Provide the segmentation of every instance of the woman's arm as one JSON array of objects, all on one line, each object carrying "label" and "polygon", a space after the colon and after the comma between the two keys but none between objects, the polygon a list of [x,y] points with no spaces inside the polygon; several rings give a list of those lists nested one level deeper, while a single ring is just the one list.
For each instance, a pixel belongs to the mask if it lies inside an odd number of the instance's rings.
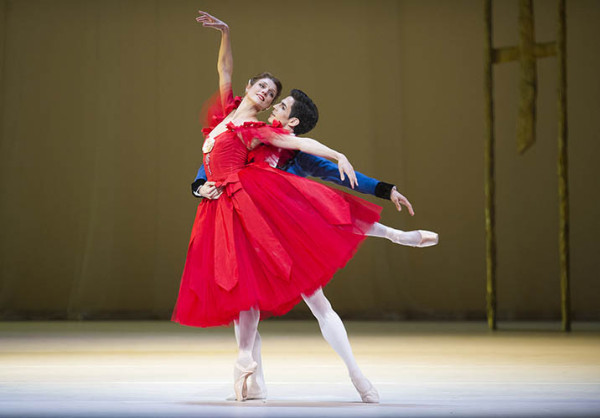
[{"label": "woman's arm", "polygon": [[224,22],[213,16],[203,11],[199,11],[200,15],[195,19],[205,27],[213,28],[221,32],[221,40],[218,58],[217,68],[219,76],[219,85],[222,98],[231,84],[233,69],[233,58],[230,37],[230,33],[228,25]]},{"label": "woman's arm", "polygon": [[337,161],[340,178],[343,181],[347,175],[352,189],[358,183],[354,169],[344,154],[342,154],[328,147],[313,139],[304,137],[300,138],[293,135],[287,135],[279,134],[270,138],[269,141],[272,145],[280,148],[293,149],[299,150],[303,152],[323,157]]}]

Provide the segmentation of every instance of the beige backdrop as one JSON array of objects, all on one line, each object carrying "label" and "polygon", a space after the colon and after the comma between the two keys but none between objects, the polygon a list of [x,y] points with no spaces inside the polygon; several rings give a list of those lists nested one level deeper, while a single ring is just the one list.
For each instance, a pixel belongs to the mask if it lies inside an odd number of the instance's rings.
[{"label": "beige backdrop", "polygon": [[[300,87],[313,97],[321,111],[321,121],[311,135],[346,153],[358,170],[395,184],[415,204],[416,216],[396,212],[390,202],[369,198],[384,204],[383,222],[404,229],[424,228],[440,232],[441,244],[433,249],[411,249],[375,239],[368,240],[346,269],[338,273],[326,290],[335,308],[344,316],[370,318],[484,318],[485,306],[485,273],[483,169],[483,25],[481,1],[363,0],[266,2],[134,0],[44,1],[0,0],[0,318],[47,317],[91,318],[112,317],[169,317],[176,296],[197,200],[191,197],[189,186],[201,161],[201,133],[197,115],[203,101],[217,89],[216,60],[220,35],[195,23],[196,9],[208,10],[231,25],[235,62],[234,87],[238,94],[249,76],[267,69],[282,78],[285,89]],[[496,68],[498,277],[499,318],[559,318],[558,225],[556,159],[556,59],[539,61],[538,142],[525,156],[517,156],[515,139],[519,64],[506,64]],[[571,207],[572,299],[575,319],[600,318],[598,188],[600,139],[600,57],[596,51],[600,33],[600,1],[569,0],[568,5],[568,79]],[[495,46],[517,44],[517,1],[500,1],[495,7]],[[537,41],[550,41],[555,39],[555,1],[535,1]],[[291,316],[301,316],[308,311],[300,306]]]}]

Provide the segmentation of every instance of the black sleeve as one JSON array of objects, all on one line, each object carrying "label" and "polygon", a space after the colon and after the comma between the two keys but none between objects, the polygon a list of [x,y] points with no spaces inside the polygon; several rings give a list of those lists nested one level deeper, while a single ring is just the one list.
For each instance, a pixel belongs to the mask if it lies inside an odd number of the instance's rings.
[{"label": "black sleeve", "polygon": [[200,198],[202,197],[195,194],[195,193],[197,189],[203,185],[206,181],[206,180],[201,178],[196,180],[191,184],[191,190],[194,197]]},{"label": "black sleeve", "polygon": [[380,198],[390,200],[390,198],[391,192],[394,186],[395,185],[384,182],[380,182],[376,185],[375,192],[375,196],[379,197]]}]

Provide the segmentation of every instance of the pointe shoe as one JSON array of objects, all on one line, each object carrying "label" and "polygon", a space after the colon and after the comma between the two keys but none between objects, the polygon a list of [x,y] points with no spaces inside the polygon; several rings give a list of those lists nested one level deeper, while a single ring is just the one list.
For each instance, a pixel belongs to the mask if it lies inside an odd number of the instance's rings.
[{"label": "pointe shoe", "polygon": [[389,228],[384,237],[397,244],[414,247],[429,247],[437,244],[439,239],[438,234],[430,231],[422,230],[405,231]]},{"label": "pointe shoe", "polygon": [[235,363],[234,370],[234,388],[235,396],[237,401],[243,401],[248,398],[247,379],[251,375],[256,371],[257,365],[256,361],[252,361],[249,366],[243,366],[238,362]]},{"label": "pointe shoe", "polygon": [[[246,401],[254,401],[252,400],[266,402],[267,394],[266,390],[262,391],[253,391],[252,388],[252,384],[248,383],[248,389],[247,396],[245,400]],[[233,393],[224,399],[227,401],[237,401],[236,395]]]},{"label": "pointe shoe", "polygon": [[437,245],[439,241],[439,235],[436,233],[430,231],[422,230],[420,230],[416,231],[420,234],[421,238],[420,242],[416,245],[414,246],[417,247],[427,247]]},{"label": "pointe shoe", "polygon": [[[369,380],[363,377],[362,379],[356,379],[351,376],[352,382],[361,397],[362,402],[367,403],[379,403],[379,394],[376,388],[373,386]],[[368,387],[361,390],[360,386],[361,387],[366,386]]]},{"label": "pointe shoe", "polygon": [[257,383],[253,379],[249,379],[247,383],[247,400],[265,400],[267,397],[267,390],[264,386]]}]

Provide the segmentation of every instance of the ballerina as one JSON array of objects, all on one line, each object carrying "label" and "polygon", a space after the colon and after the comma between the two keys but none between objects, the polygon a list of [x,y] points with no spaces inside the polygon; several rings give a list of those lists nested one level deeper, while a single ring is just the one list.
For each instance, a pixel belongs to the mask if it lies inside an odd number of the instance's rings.
[{"label": "ballerina", "polygon": [[[207,136],[203,146],[204,162],[208,176],[224,194],[218,199],[204,199],[199,205],[192,232],[177,302],[172,319],[187,326],[212,326],[225,325],[237,320],[239,325],[239,352],[234,371],[234,388],[238,401],[247,398],[247,379],[256,370],[257,364],[251,354],[260,317],[285,314],[305,295],[313,294],[329,281],[335,272],[349,260],[369,229],[379,218],[380,207],[351,195],[275,169],[264,163],[246,164],[248,153],[262,141],[279,148],[296,149],[336,160],[341,178],[349,177],[351,185],[357,185],[354,170],[344,155],[308,138],[299,139],[286,131],[257,121],[256,113],[269,107],[281,90],[279,81],[269,74],[262,74],[248,82],[243,100],[234,101],[230,86],[232,62],[227,30],[221,30],[223,41],[219,53],[220,100],[209,108],[210,126],[204,131]],[[297,221],[291,228],[289,217]]]}]

